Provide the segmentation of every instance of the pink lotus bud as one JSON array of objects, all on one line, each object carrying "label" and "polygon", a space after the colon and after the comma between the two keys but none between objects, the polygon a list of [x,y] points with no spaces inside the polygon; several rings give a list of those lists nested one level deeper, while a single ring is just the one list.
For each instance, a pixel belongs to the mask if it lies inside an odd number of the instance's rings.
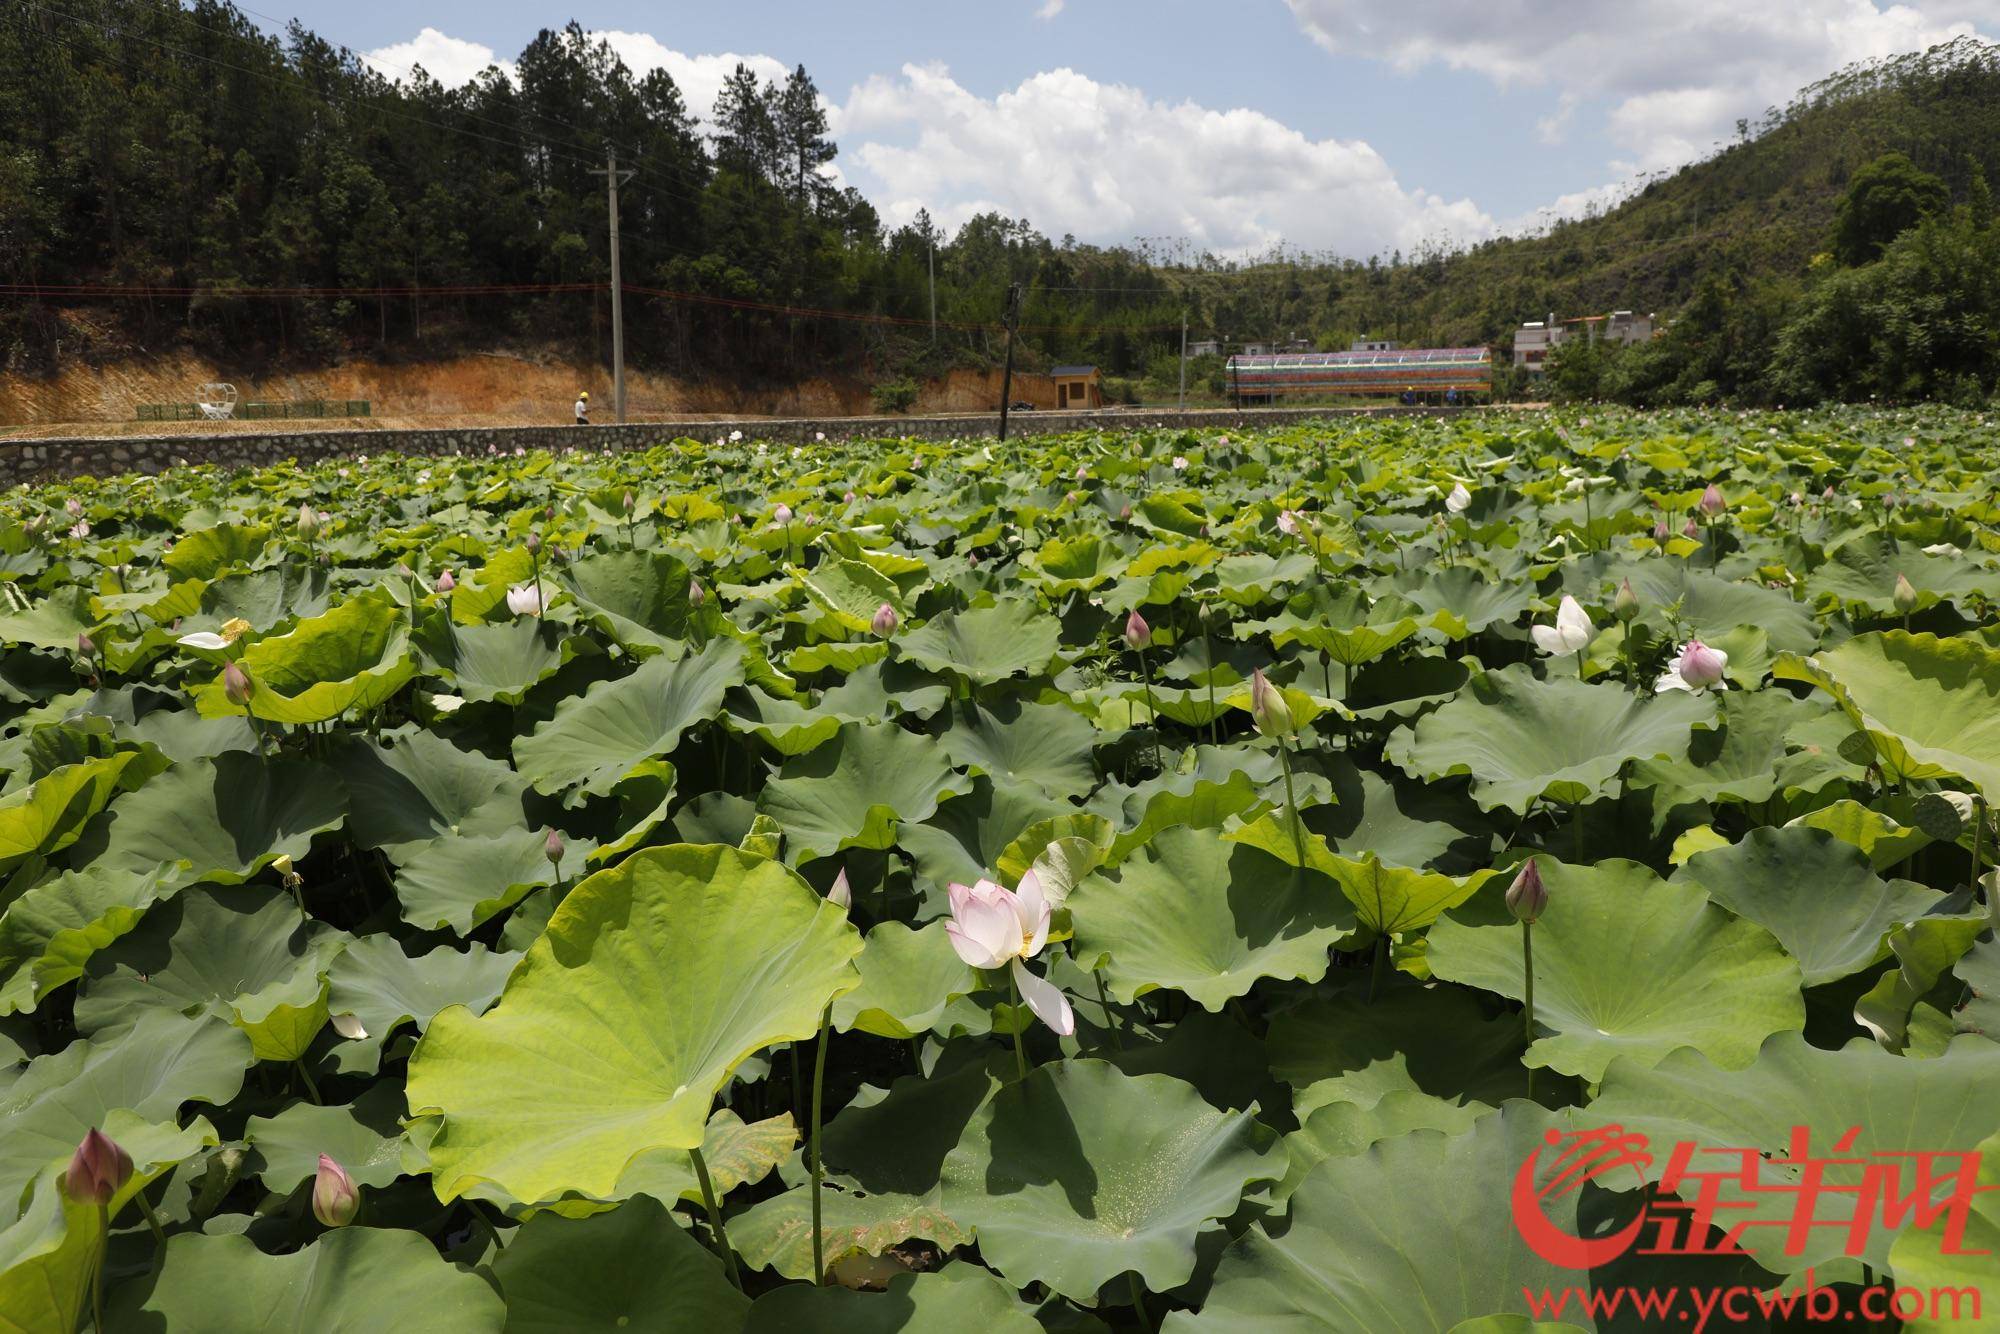
[{"label": "pink lotus bud", "polygon": [[633,492],[629,489],[624,492],[622,500],[624,510],[628,515],[634,511],[636,504],[636,499]]},{"label": "pink lotus bud", "polygon": [[249,674],[237,663],[233,661],[225,665],[222,675],[224,693],[229,702],[239,707],[246,706],[255,693],[256,686]]},{"label": "pink lotus bud", "polygon": [[1087,469],[1085,465],[1079,464],[1075,471],[1074,476],[1076,480],[1084,480],[1087,476]]},{"label": "pink lotus bud", "polygon": [[539,531],[530,531],[525,540],[525,547],[530,555],[538,554],[542,546],[542,539]]},{"label": "pink lotus bud", "polygon": [[1619,621],[1628,623],[1638,614],[1639,602],[1635,591],[1628,578],[1622,581],[1614,599],[1613,608],[1614,615]]},{"label": "pink lotus bud", "polygon": [[1791,507],[1796,509],[1802,507],[1804,502],[1804,498],[1801,492],[1795,490],[1788,496],[1788,502]]},{"label": "pink lotus bud", "polygon": [[885,639],[893,635],[900,624],[900,619],[892,604],[884,603],[878,607],[870,622],[873,633]]},{"label": "pink lotus bud", "polygon": [[1837,494],[1833,483],[1828,483],[1825,487],[1822,493],[1822,500],[1829,501],[1833,500]]},{"label": "pink lotus bud", "polygon": [[1722,679],[1727,661],[1724,655],[1695,639],[1688,643],[1679,658],[1678,673],[1690,687],[1703,688],[1715,685]]},{"label": "pink lotus bud", "polygon": [[396,573],[403,579],[408,580],[414,577],[414,572],[408,564],[399,562]]},{"label": "pink lotus bud", "polygon": [[65,510],[68,515],[73,518],[79,517],[83,511],[83,507],[80,501],[74,497],[69,497],[65,503]]},{"label": "pink lotus bud", "polygon": [[705,603],[707,595],[702,585],[697,581],[691,581],[688,594],[691,605],[698,608]]},{"label": "pink lotus bud", "polygon": [[437,578],[434,585],[435,590],[439,593],[450,593],[456,588],[456,581],[450,569],[444,569]]},{"label": "pink lotus bud", "polygon": [[851,489],[846,491],[843,498],[844,503],[851,504],[855,502],[856,498],[856,493]]},{"label": "pink lotus bud", "polygon": [[343,1227],[353,1222],[360,1204],[359,1192],[351,1178],[341,1165],[323,1152],[319,1157],[312,1195],[312,1210],[316,1218],[327,1228]]},{"label": "pink lotus bud", "polygon": [[1281,691],[1271,684],[1260,668],[1254,672],[1251,681],[1251,711],[1254,724],[1260,733],[1268,736],[1289,737],[1295,734],[1296,726],[1287,703]]},{"label": "pink lotus bud", "polygon": [[838,873],[827,894],[828,901],[843,909],[850,909],[852,905],[852,892],[844,866]]},{"label": "pink lotus bud", "polygon": [[1133,509],[1129,502],[1121,507],[1120,517],[1121,521],[1128,521],[1132,518]]},{"label": "pink lotus bud", "polygon": [[1898,503],[1897,496],[1893,492],[1885,494],[1882,498],[1882,504],[1886,512],[1890,511],[1897,507]]},{"label": "pink lotus bud", "polygon": [[547,830],[544,847],[545,856],[554,865],[559,866],[565,853],[565,845],[558,832],[552,827]]},{"label": "pink lotus bud", "polygon": [[96,647],[89,635],[84,633],[79,633],[77,640],[77,652],[87,658],[94,654]]},{"label": "pink lotus bud", "polygon": [[1128,617],[1123,634],[1125,641],[1129,647],[1135,650],[1142,650],[1150,645],[1152,638],[1151,628],[1135,608]]},{"label": "pink lotus bud", "polygon": [[1697,537],[1700,531],[1699,524],[1694,517],[1690,516],[1684,525],[1682,531],[1684,536],[1691,538]]},{"label": "pink lotus bud", "polygon": [[1899,572],[1896,578],[1891,599],[1896,610],[1906,616],[1917,607],[1918,600],[1917,592],[1904,575]]},{"label": "pink lotus bud", "polygon": [[1546,909],[1548,894],[1535,860],[1531,858],[1525,862],[1505,894],[1505,903],[1512,917],[1526,924],[1535,923]]},{"label": "pink lotus bud", "polygon": [[1670,533],[1669,526],[1664,517],[1656,520],[1653,532],[1654,541],[1663,543],[1668,540]]},{"label": "pink lotus bud", "polygon": [[87,1133],[74,1152],[63,1178],[63,1189],[73,1201],[106,1205],[133,1174],[133,1163],[129,1155],[112,1139],[93,1126]]},{"label": "pink lotus bud", "polygon": [[781,503],[773,509],[773,518],[775,522],[781,525],[789,524],[793,517],[793,512],[788,505]]},{"label": "pink lotus bud", "polygon": [[1711,482],[1705,489],[1700,498],[1699,507],[1703,513],[1713,515],[1720,512],[1726,507],[1726,503],[1718,486]]}]

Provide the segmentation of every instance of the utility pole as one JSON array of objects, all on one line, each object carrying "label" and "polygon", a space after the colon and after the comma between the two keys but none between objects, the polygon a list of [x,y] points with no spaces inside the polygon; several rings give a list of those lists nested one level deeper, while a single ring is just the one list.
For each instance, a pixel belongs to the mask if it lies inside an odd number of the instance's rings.
[{"label": "utility pole", "polygon": [[1013,283],[1009,286],[1005,321],[1007,335],[1003,379],[1003,390],[999,424],[999,441],[1006,441],[1011,397],[1011,379],[1013,366],[1015,329],[1017,324],[1021,289],[1019,283]]},{"label": "utility pole", "polygon": [[620,256],[618,190],[621,183],[636,174],[635,170],[620,171],[616,161],[615,148],[607,147],[607,168],[590,172],[606,176],[608,192],[611,306],[612,314],[614,378],[613,399],[614,417],[622,425],[626,420],[626,405]]},{"label": "utility pole", "polygon": [[1179,386],[1179,408],[1184,411],[1186,407],[1185,391],[1186,373],[1188,320],[1184,309],[1182,325],[1180,347]]},{"label": "utility pole", "polygon": [[935,269],[935,238],[931,237],[928,248],[929,264],[931,343],[935,346],[937,339],[937,315]]}]

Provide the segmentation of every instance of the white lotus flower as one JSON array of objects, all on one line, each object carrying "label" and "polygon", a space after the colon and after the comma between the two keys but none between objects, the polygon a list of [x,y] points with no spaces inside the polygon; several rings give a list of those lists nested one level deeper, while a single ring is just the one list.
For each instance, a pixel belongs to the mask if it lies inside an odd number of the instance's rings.
[{"label": "white lotus flower", "polygon": [[1447,510],[1454,514],[1462,513],[1469,507],[1472,498],[1471,494],[1463,483],[1454,483],[1452,490],[1447,496],[1445,502]]},{"label": "white lotus flower", "polygon": [[1555,625],[1551,627],[1538,625],[1531,627],[1531,633],[1537,647],[1550,656],[1581,652],[1595,637],[1595,628],[1589,617],[1572,596],[1566,595],[1560,601]]},{"label": "white lotus flower", "polygon": [[516,615],[542,615],[545,609],[544,591],[537,585],[524,584],[510,588],[506,596],[506,601],[510,611]]},{"label": "white lotus flower", "polygon": [[369,1036],[368,1032],[356,1016],[350,1013],[331,1016],[330,1024],[341,1037],[351,1040],[365,1039]]},{"label": "white lotus flower", "polygon": [[954,883],[948,887],[952,918],[946,925],[947,935],[956,953],[968,966],[984,969],[1009,968],[1016,987],[1033,1012],[1054,1031],[1065,1036],[1074,1031],[1074,1015],[1068,999],[1059,988],[1028,971],[1022,964],[1040,953],[1046,942],[1053,910],[1032,868],[1012,892],[985,878],[970,886]]},{"label": "white lotus flower", "polygon": [[1922,551],[1927,555],[1950,557],[1954,558],[1964,554],[1963,549],[1952,543],[1945,542],[1923,547]]},{"label": "white lotus flower", "polygon": [[1190,462],[1185,456],[1175,456],[1171,462],[1172,468],[1176,471],[1184,471],[1190,466]]},{"label": "white lotus flower", "polygon": [[176,641],[179,646],[210,651],[218,651],[227,648],[230,642],[221,635],[213,632],[204,631],[191,633],[181,637]]}]

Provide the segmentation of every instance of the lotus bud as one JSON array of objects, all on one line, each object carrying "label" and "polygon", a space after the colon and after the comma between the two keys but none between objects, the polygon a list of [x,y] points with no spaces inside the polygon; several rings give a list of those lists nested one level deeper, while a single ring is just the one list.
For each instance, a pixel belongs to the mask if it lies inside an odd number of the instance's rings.
[{"label": "lotus bud", "polygon": [[1683,527],[1683,535],[1690,538],[1698,537],[1700,530],[1697,520],[1691,515]]},{"label": "lotus bud", "polygon": [[1288,705],[1281,691],[1271,684],[1260,668],[1253,672],[1251,680],[1251,710],[1253,721],[1260,734],[1282,738],[1293,736],[1297,729]]},{"label": "lotus bud", "polygon": [[698,608],[705,603],[707,595],[702,585],[697,581],[691,581],[688,594],[691,605]]},{"label": "lotus bud", "polygon": [[72,518],[80,517],[84,509],[81,503],[76,497],[70,497],[65,502],[65,511]]},{"label": "lotus bud", "polygon": [[1446,497],[1446,507],[1450,512],[1455,514],[1464,512],[1470,506],[1472,495],[1462,482],[1455,482],[1450,493]]},{"label": "lotus bud", "polygon": [[884,603],[878,607],[871,620],[871,630],[879,637],[887,639],[894,634],[900,623],[900,619],[892,604]]},{"label": "lotus bud", "polygon": [[1121,521],[1130,521],[1133,511],[1131,504],[1128,502],[1121,507],[1120,517]]},{"label": "lotus bud", "polygon": [[256,686],[249,674],[238,664],[232,661],[225,665],[222,675],[224,694],[229,702],[239,707],[246,706],[255,694]]},{"label": "lotus bud", "polygon": [[1129,614],[1123,633],[1123,637],[1129,648],[1142,651],[1149,646],[1152,640],[1151,628],[1136,609]]},{"label": "lotus bud", "polygon": [[89,635],[84,633],[79,633],[77,640],[77,652],[87,659],[94,654],[96,647]]},{"label": "lotus bud", "polygon": [[312,1194],[312,1210],[316,1218],[327,1228],[343,1227],[352,1223],[358,1211],[360,1199],[356,1186],[343,1167],[323,1152],[319,1156]]},{"label": "lotus bud", "polygon": [[414,572],[407,563],[399,563],[397,567],[397,574],[404,579],[407,580],[414,578]]},{"label": "lotus bud", "polygon": [[531,530],[525,540],[525,548],[531,556],[539,553],[542,545],[542,539],[539,532]]},{"label": "lotus bud", "polygon": [[1898,499],[1893,492],[1884,494],[1882,500],[1883,507],[1885,511],[1891,511],[1898,506]]},{"label": "lotus bud", "polygon": [[301,535],[308,539],[314,538],[320,528],[319,514],[308,504],[303,504],[299,509],[296,522],[297,529]]},{"label": "lotus bud", "polygon": [[634,511],[636,506],[636,499],[634,493],[629,489],[624,492],[622,499],[623,509],[629,515]]},{"label": "lotus bud", "polygon": [[77,1202],[106,1205],[127,1182],[133,1173],[133,1163],[126,1151],[94,1126],[87,1133],[74,1152],[63,1178],[63,1187],[69,1198]]},{"label": "lotus bud", "polygon": [[1797,509],[1803,506],[1804,498],[1801,492],[1795,490],[1791,492],[1788,498],[1788,503],[1792,508]]},{"label": "lotus bud", "polygon": [[1547,908],[1548,894],[1535,859],[1531,858],[1525,862],[1505,894],[1505,902],[1510,914],[1518,921],[1532,926]]},{"label": "lotus bud", "polygon": [[1705,489],[1699,500],[1699,507],[1703,513],[1713,516],[1727,507],[1722,493],[1716,483],[1710,483]]},{"label": "lotus bud", "polygon": [[552,826],[548,831],[545,839],[544,850],[545,855],[552,865],[559,866],[564,856],[565,850],[565,845],[558,832]]},{"label": "lotus bud", "polygon": [[1653,532],[1654,541],[1663,543],[1668,540],[1670,533],[1669,525],[1664,517],[1656,520]]},{"label": "lotus bud", "polygon": [[1278,529],[1283,533],[1289,536],[1296,536],[1300,530],[1299,518],[1294,510],[1281,510],[1276,521]]},{"label": "lotus bud", "polygon": [[1918,599],[1917,592],[1904,575],[1898,572],[1892,595],[1892,602],[1897,611],[1906,616],[1917,607]]},{"label": "lotus bud", "polygon": [[852,892],[844,866],[838,873],[827,894],[828,901],[843,909],[850,909],[852,905]]},{"label": "lotus bud", "polygon": [[787,504],[780,503],[773,510],[773,520],[780,525],[787,525],[792,521],[793,512]]},{"label": "lotus bud", "polygon": [[456,588],[456,581],[452,573],[448,568],[440,573],[434,585],[435,591],[442,594],[448,594]]},{"label": "lotus bud", "polygon": [[1082,480],[1086,478],[1088,474],[1085,465],[1079,464],[1075,471],[1074,476],[1075,480]]},{"label": "lotus bud", "polygon": [[1716,685],[1723,678],[1727,658],[1698,639],[1693,639],[1687,644],[1679,658],[1678,672],[1685,683],[1699,689]]},{"label": "lotus bud", "polygon": [[856,499],[856,493],[850,489],[844,493],[843,501],[847,504],[853,504]]},{"label": "lotus bud", "polygon": [[1620,622],[1628,623],[1636,617],[1639,607],[1639,601],[1628,577],[1622,581],[1614,599],[1613,606],[1614,615]]}]

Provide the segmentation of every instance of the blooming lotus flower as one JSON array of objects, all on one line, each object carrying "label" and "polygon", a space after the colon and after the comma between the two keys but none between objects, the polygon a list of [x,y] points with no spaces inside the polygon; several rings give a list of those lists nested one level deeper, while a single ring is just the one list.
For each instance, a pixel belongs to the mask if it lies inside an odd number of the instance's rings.
[{"label": "blooming lotus flower", "polygon": [[330,1025],[342,1039],[359,1040],[367,1038],[369,1034],[365,1027],[352,1012],[330,1016]]},{"label": "blooming lotus flower", "polygon": [[256,690],[255,682],[240,665],[232,661],[225,665],[221,678],[225,695],[229,702],[239,707],[246,707]]},{"label": "blooming lotus flower", "polygon": [[1184,456],[1175,456],[1171,461],[1171,467],[1176,471],[1184,471],[1188,469],[1190,465],[1190,461]]},{"label": "blooming lotus flower", "polygon": [[992,880],[982,879],[972,886],[954,883],[948,887],[952,918],[945,927],[956,954],[971,968],[992,969],[1007,966],[1020,993],[1033,1012],[1056,1033],[1067,1036],[1074,1031],[1074,1015],[1068,999],[1059,988],[1025,969],[1024,961],[1037,956],[1045,945],[1053,911],[1032,868],[1011,893]]},{"label": "blooming lotus flower", "polygon": [[1136,609],[1129,614],[1123,633],[1124,640],[1131,649],[1142,650],[1149,646],[1152,640],[1151,628]]},{"label": "blooming lotus flower", "polygon": [[1922,548],[1924,554],[1948,557],[1957,557],[1964,554],[1963,549],[1954,544],[1947,542],[1941,542]]},{"label": "blooming lotus flower", "polygon": [[1576,653],[1587,647],[1595,635],[1595,628],[1589,617],[1572,596],[1566,595],[1560,601],[1554,627],[1536,625],[1530,628],[1536,646],[1549,655]]},{"label": "blooming lotus flower", "polygon": [[80,540],[88,537],[91,531],[90,526],[86,521],[79,521],[68,530],[68,536]]},{"label": "blooming lotus flower", "polygon": [[1278,529],[1283,533],[1289,536],[1296,536],[1300,530],[1300,522],[1299,517],[1295,511],[1287,509],[1280,511],[1276,521]]},{"label": "blooming lotus flower", "polygon": [[1505,903],[1510,913],[1516,920],[1531,925],[1536,922],[1545,910],[1548,902],[1548,894],[1535,860],[1531,857],[1524,864],[1505,894]]},{"label": "blooming lotus flower", "polygon": [[220,628],[220,633],[226,642],[233,643],[254,628],[247,620],[238,617],[226,620]]},{"label": "blooming lotus flower", "polygon": [[732,430],[729,434],[729,440],[733,443],[740,442],[743,438],[743,433],[739,430]]},{"label": "blooming lotus flower", "polygon": [[360,1201],[359,1193],[352,1179],[341,1165],[323,1152],[319,1156],[312,1194],[312,1210],[316,1218],[327,1228],[344,1227],[351,1223],[357,1214]]},{"label": "blooming lotus flower", "polygon": [[871,629],[877,636],[885,639],[893,635],[900,623],[900,619],[892,604],[884,603],[878,607],[870,622]]},{"label": "blooming lotus flower", "polygon": [[815,441],[823,443],[827,439],[825,432],[821,431],[815,432]]},{"label": "blooming lotus flower", "polygon": [[62,1180],[63,1190],[73,1201],[103,1205],[107,1204],[132,1176],[133,1163],[129,1155],[112,1139],[93,1126],[87,1133],[74,1152]]},{"label": "blooming lotus flower", "polygon": [[1726,508],[1726,502],[1718,486],[1714,483],[1710,483],[1703,492],[1698,503],[1701,511],[1712,516]]},{"label": "blooming lotus flower", "polygon": [[539,585],[524,584],[509,588],[506,598],[508,609],[515,615],[542,615],[545,609],[545,600],[543,591]]},{"label": "blooming lotus flower", "polygon": [[1283,693],[1269,681],[1260,668],[1253,671],[1250,686],[1252,721],[1261,735],[1283,738],[1296,734],[1297,726]]},{"label": "blooming lotus flower", "polygon": [[838,873],[827,894],[828,901],[843,909],[850,909],[852,905],[852,892],[844,866]]},{"label": "blooming lotus flower", "polygon": [[1689,641],[1669,664],[1667,672],[1656,682],[1656,693],[1674,690],[1685,690],[1699,693],[1708,689],[1725,689],[1727,685],[1724,675],[1727,664],[1727,652],[1706,645],[1698,639]]},{"label": "blooming lotus flower", "polygon": [[1472,498],[1471,494],[1464,484],[1455,482],[1445,501],[1446,509],[1453,514],[1463,513],[1469,506]]},{"label": "blooming lotus flower", "polygon": [[70,497],[65,502],[65,511],[72,518],[80,517],[84,509],[81,503],[76,497]]},{"label": "blooming lotus flower", "polygon": [[229,641],[218,633],[205,631],[192,633],[179,637],[176,642],[180,646],[210,651],[219,651],[228,647]]},{"label": "blooming lotus flower", "polygon": [[456,587],[456,581],[450,569],[448,568],[440,572],[434,584],[435,591],[442,594],[451,593]]}]

